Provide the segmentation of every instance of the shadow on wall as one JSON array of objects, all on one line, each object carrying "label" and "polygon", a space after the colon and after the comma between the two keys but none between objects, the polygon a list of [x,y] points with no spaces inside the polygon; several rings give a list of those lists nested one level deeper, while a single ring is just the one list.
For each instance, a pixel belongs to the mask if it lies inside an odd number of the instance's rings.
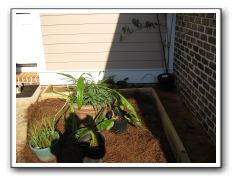
[{"label": "shadow on wall", "polygon": [[[133,83],[149,83],[156,82],[156,76],[163,72],[163,59],[162,44],[158,27],[148,29],[134,30],[136,29],[132,22],[133,19],[138,19],[143,25],[147,21],[157,23],[156,14],[154,13],[123,13],[119,14],[115,13],[101,14],[103,13],[91,14],[75,14],[63,14],[59,15],[49,14],[41,14],[41,28],[43,40],[44,51],[46,71],[40,73],[41,83],[46,84],[52,83],[61,84],[60,78],[53,74],[58,71],[63,72],[71,72],[76,78],[83,72],[92,72],[95,79],[100,71],[104,72],[100,78],[103,76],[116,75],[115,80],[122,80],[128,77],[128,82]],[[167,14],[159,14],[159,21],[162,25],[161,32],[162,36],[166,36],[166,18]],[[121,35],[123,32],[123,28],[129,28],[136,31],[132,33],[125,35],[121,41]],[[48,74],[52,76],[47,77]]]},{"label": "shadow on wall", "polygon": [[[162,54],[162,47],[158,29],[158,27],[153,28],[149,29],[144,28],[138,31],[135,26],[131,23],[133,19],[138,19],[141,23],[145,24],[146,21],[157,22],[156,17],[157,14],[146,14],[138,13],[134,14],[128,13],[121,13],[119,15],[111,45],[107,62],[105,67],[105,71],[104,76],[106,77],[111,75],[115,75],[115,80],[123,80],[128,78],[127,82],[134,83],[151,83],[156,82],[156,76],[163,71]],[[159,14],[160,18],[160,22],[162,25],[166,25],[166,14]],[[162,35],[165,35],[165,28],[161,29]]]}]

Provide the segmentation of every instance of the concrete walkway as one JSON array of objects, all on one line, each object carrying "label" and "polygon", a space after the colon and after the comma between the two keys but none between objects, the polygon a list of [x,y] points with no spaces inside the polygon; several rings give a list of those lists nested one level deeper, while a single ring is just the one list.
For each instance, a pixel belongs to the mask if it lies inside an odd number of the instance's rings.
[{"label": "concrete walkway", "polygon": [[27,129],[28,121],[26,117],[28,108],[32,103],[36,102],[41,92],[41,90],[39,86],[36,91],[34,93],[32,97],[26,98],[17,98],[16,101],[16,153],[20,152],[24,147],[27,143]]},{"label": "concrete walkway", "polygon": [[27,112],[27,108],[30,106],[31,102],[27,101],[23,102],[17,102],[16,105],[17,110],[16,115],[16,151],[17,153],[21,151],[24,147],[27,142],[27,122],[28,124],[26,117]]}]

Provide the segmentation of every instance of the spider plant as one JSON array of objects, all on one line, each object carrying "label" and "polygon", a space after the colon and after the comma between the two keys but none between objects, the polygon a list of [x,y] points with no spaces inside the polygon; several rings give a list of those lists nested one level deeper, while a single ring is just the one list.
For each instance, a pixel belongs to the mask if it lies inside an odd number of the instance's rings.
[{"label": "spider plant", "polygon": [[57,141],[58,135],[55,129],[55,125],[56,121],[55,118],[51,118],[47,117],[42,119],[42,122],[38,122],[33,125],[29,130],[29,135],[31,139],[31,144],[33,148],[38,148],[42,149],[47,148],[51,146],[56,139]]},{"label": "spider plant", "polygon": [[70,90],[70,94],[68,96],[59,92],[55,91],[53,92],[67,96],[67,100],[72,104],[76,104],[79,110],[80,110],[83,105],[90,105],[96,109],[100,109],[105,106],[109,106],[113,103],[114,99],[114,98],[108,88],[106,83],[103,81],[98,81],[96,84],[91,74],[87,73],[82,74],[79,78],[75,78],[71,75],[69,74],[57,73],[64,76],[69,79],[70,82],[71,80],[74,88]]}]

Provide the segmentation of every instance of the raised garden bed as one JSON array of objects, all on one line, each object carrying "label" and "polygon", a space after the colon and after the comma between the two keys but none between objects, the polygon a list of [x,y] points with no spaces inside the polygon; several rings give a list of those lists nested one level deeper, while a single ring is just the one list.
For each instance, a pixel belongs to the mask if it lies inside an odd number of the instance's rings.
[{"label": "raised garden bed", "polygon": [[[115,163],[136,163],[134,162],[144,163],[185,162],[190,162],[188,155],[167,114],[154,90],[150,88],[143,88],[141,89],[135,89],[121,90],[121,91],[135,107],[143,123],[143,127],[137,128],[129,125],[128,129],[123,134],[117,134],[107,131],[102,133],[105,138],[105,156],[98,162]],[[81,150],[72,139],[65,136],[68,129],[64,124],[64,119],[60,118],[58,125],[58,129],[62,135],[59,147],[56,152],[57,159],[51,162],[86,162]],[[40,120],[45,115],[54,115],[60,107],[64,105],[64,100],[59,99],[52,95],[53,99],[49,94],[49,89],[46,89],[41,96],[44,99],[30,106],[28,110],[28,114],[29,126],[33,124],[36,120]],[[34,154],[30,150],[27,145],[22,152],[17,155],[17,162],[40,162]]]}]

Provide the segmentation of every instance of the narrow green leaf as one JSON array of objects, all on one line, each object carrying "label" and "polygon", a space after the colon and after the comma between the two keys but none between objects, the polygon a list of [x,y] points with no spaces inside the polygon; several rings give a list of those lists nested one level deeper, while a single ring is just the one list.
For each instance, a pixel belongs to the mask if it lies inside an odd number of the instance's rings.
[{"label": "narrow green leaf", "polygon": [[89,130],[87,127],[83,127],[85,128],[81,128],[77,130],[76,129],[75,135],[74,135],[76,139],[78,139],[85,135]]},{"label": "narrow green leaf", "polygon": [[107,119],[109,120],[105,120],[96,126],[96,130],[99,132],[101,132],[106,129],[108,130],[113,127],[114,123],[113,119]]},{"label": "narrow green leaf", "polygon": [[124,106],[124,108],[130,111],[130,115],[132,118],[133,123],[138,127],[140,127],[142,125],[141,121],[136,112],[136,111],[129,101],[121,94],[117,91],[113,90],[119,97],[120,99],[121,104],[122,102],[122,106]]},{"label": "narrow green leaf", "polygon": [[63,73],[56,73],[63,76],[64,76],[73,80],[76,80],[72,75]]},{"label": "narrow green leaf", "polygon": [[74,113],[75,112],[74,109],[73,103],[71,102],[69,111],[70,113]]},{"label": "narrow green leaf", "polygon": [[123,117],[130,123],[132,122],[132,119],[125,114]]},{"label": "narrow green leaf", "polygon": [[83,100],[84,88],[84,79],[81,75],[77,81],[76,85],[76,89],[77,103],[78,109],[82,109],[81,108],[83,104]]},{"label": "narrow green leaf", "polygon": [[96,116],[94,120],[96,124],[100,123],[105,117],[103,114],[105,110],[104,106],[102,109],[101,107],[101,109],[97,115]]},{"label": "narrow green leaf", "polygon": [[90,143],[91,148],[92,147],[94,147],[98,146],[98,140],[95,134],[91,129],[90,131],[91,137],[92,139]]},{"label": "narrow green leaf", "polygon": [[135,126],[140,127],[142,126],[142,123],[140,119],[133,114],[130,115],[130,116]]}]

